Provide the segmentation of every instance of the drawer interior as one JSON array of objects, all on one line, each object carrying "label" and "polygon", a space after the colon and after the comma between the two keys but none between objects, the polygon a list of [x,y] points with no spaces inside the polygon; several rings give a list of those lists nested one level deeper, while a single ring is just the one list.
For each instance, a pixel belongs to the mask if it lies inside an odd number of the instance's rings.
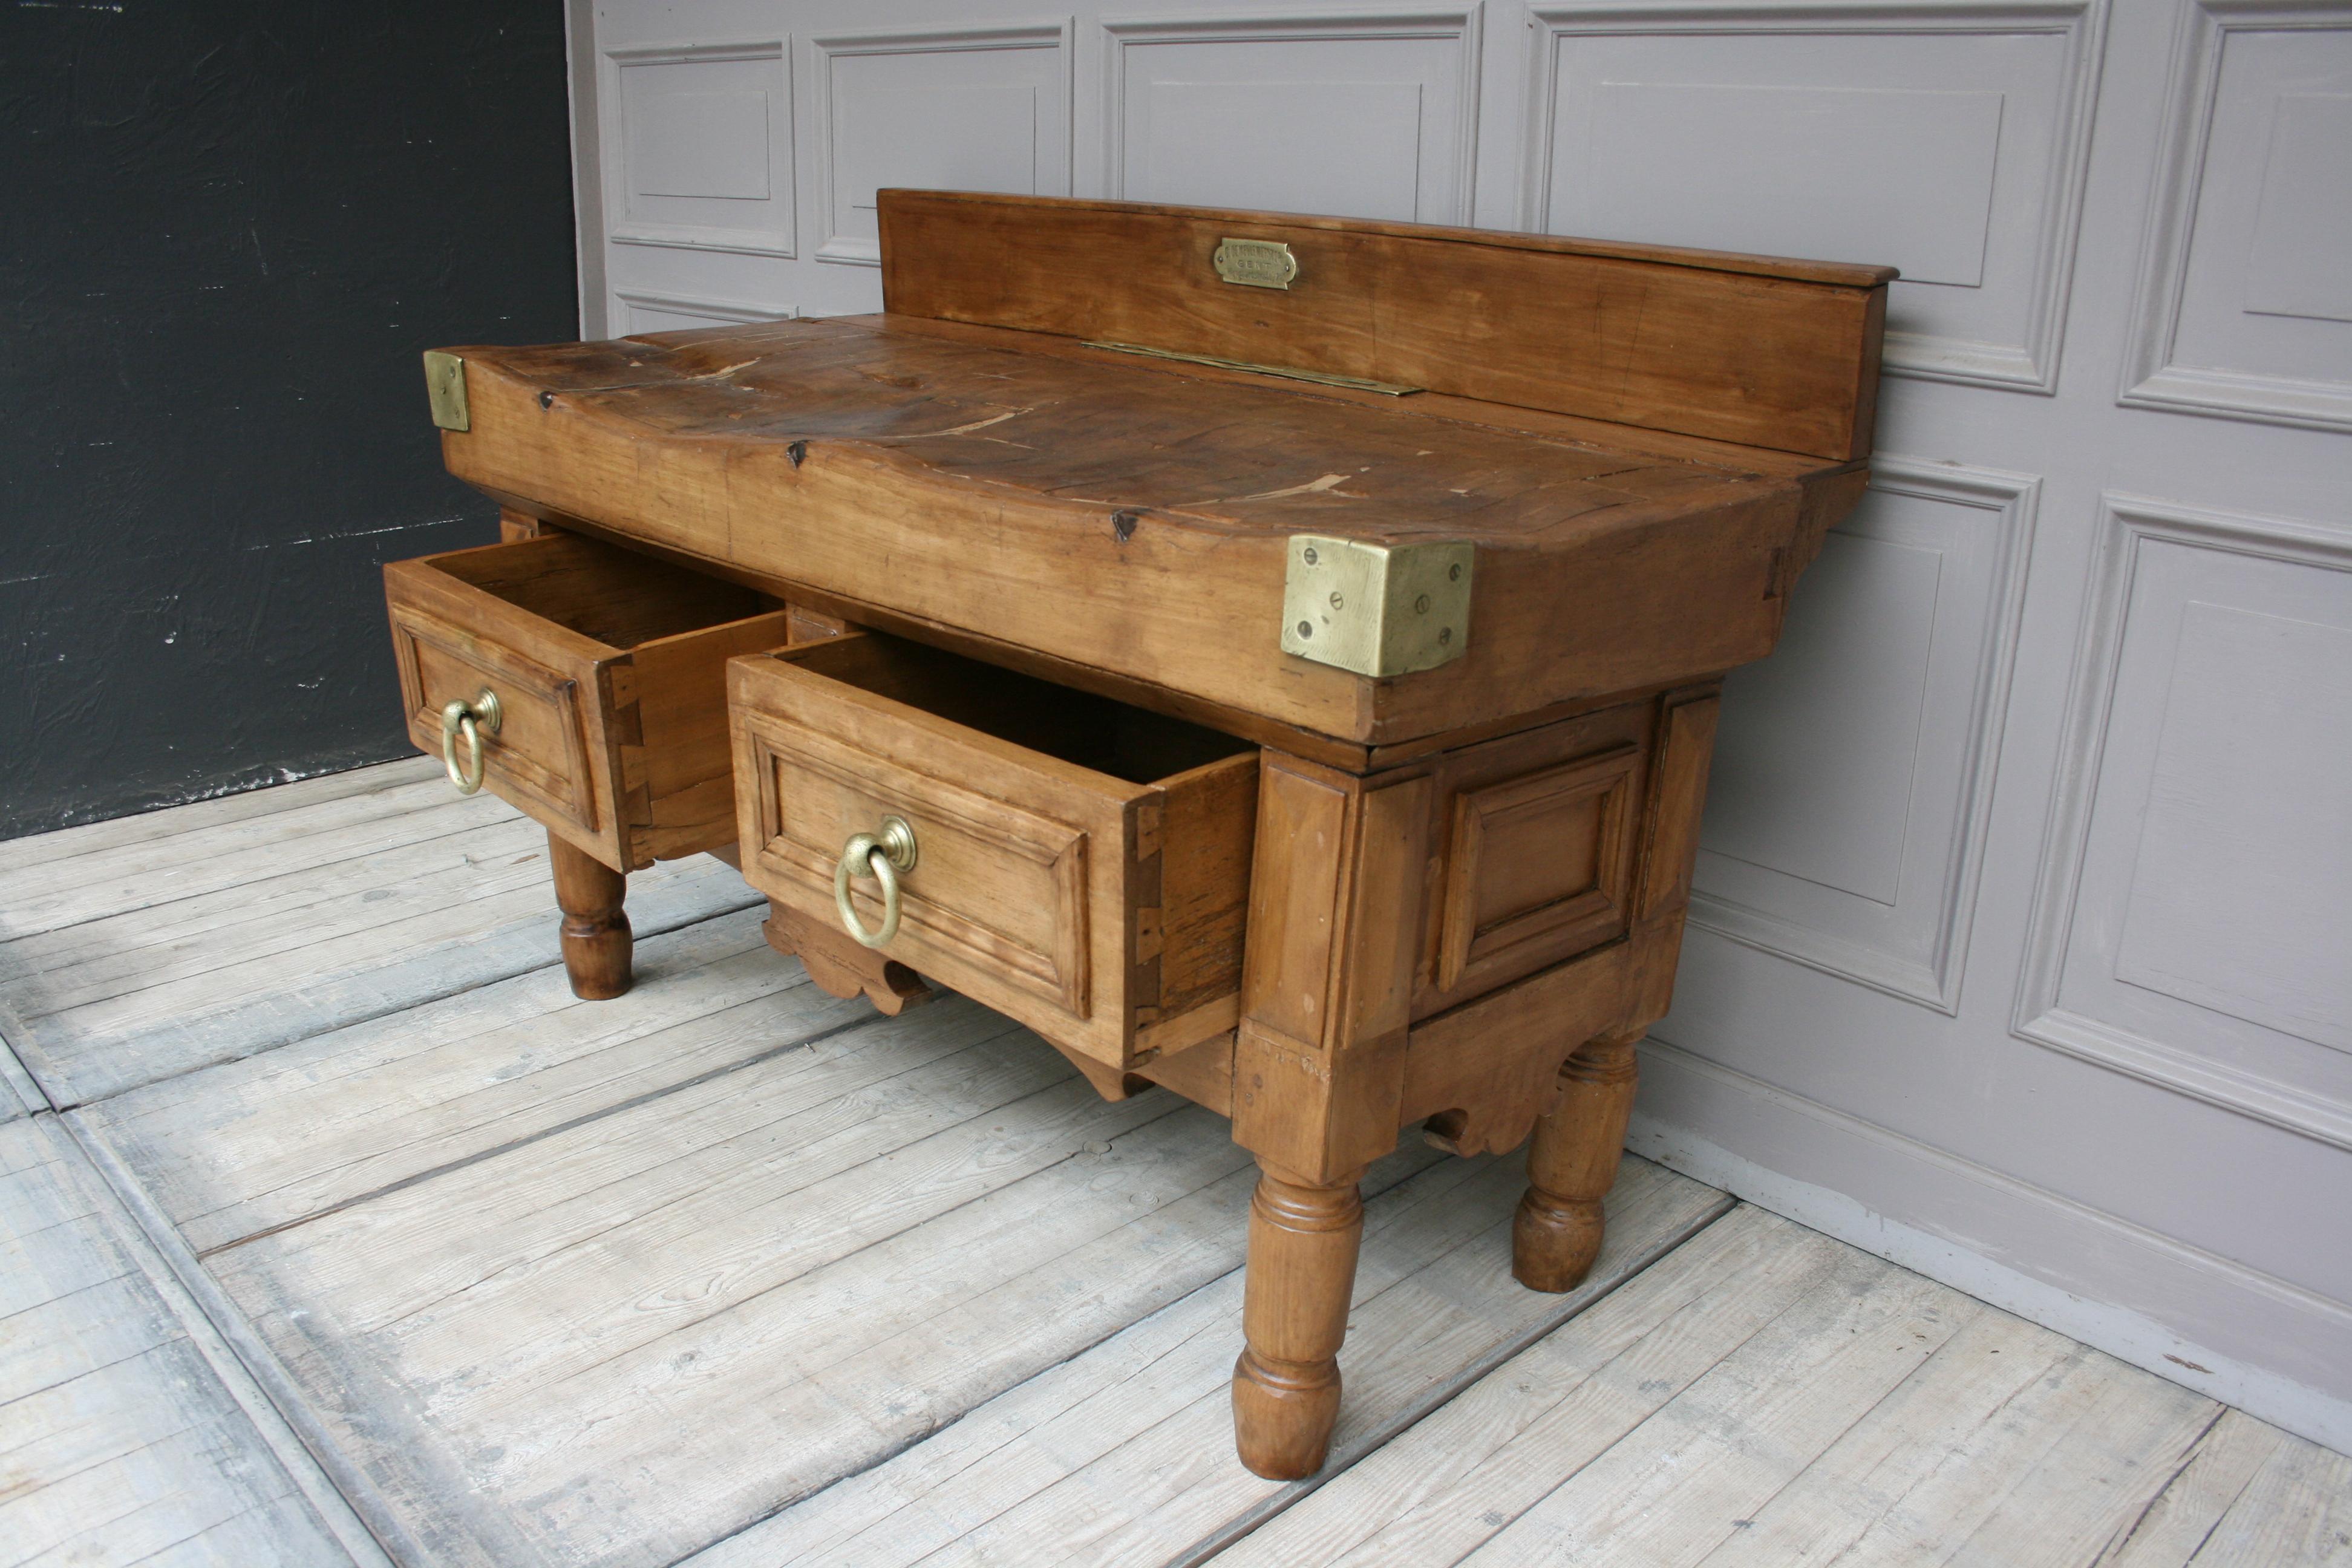
[{"label": "drawer interior", "polygon": [[899,701],[998,739],[1130,784],[1150,784],[1255,749],[1254,744],[1216,731],[913,642],[874,632],[793,652],[794,665],[876,695]]},{"label": "drawer interior", "polygon": [[764,594],[579,535],[553,534],[387,564],[384,582],[411,738],[428,755],[442,752],[439,712],[446,702],[488,690],[499,700],[500,724],[482,737],[483,784],[615,868],[628,871],[659,860],[732,844],[734,821],[725,694],[726,660],[789,640],[791,614]]},{"label": "drawer interior", "polygon": [[437,557],[432,563],[438,571],[531,615],[619,650],[745,618],[779,608],[779,602],[754,590],[578,535],[553,534]]}]

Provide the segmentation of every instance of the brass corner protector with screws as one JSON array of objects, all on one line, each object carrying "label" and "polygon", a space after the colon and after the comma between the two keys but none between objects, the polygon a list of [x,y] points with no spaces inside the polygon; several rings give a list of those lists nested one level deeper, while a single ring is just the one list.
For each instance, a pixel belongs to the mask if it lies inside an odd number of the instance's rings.
[{"label": "brass corner protector with screws", "polygon": [[1317,535],[1294,535],[1288,541],[1281,646],[1285,652],[1370,677],[1386,678],[1437,668],[1462,655],[1467,644],[1475,550],[1469,542],[1454,542],[1382,545]]},{"label": "brass corner protector with screws", "polygon": [[464,432],[470,430],[464,358],[440,351],[425,351],[423,357],[432,422],[442,429]]}]

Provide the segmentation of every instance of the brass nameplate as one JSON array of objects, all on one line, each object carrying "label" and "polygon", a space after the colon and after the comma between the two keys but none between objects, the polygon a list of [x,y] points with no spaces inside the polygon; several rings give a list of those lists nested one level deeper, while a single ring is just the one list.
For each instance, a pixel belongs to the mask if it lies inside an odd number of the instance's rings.
[{"label": "brass nameplate", "polygon": [[1298,263],[1286,243],[1225,237],[1217,247],[1212,258],[1217,274],[1227,283],[1264,288],[1287,289],[1299,274]]},{"label": "brass nameplate", "polygon": [[1467,641],[1475,548],[1465,541],[1381,545],[1329,536],[1293,535],[1288,547],[1280,645],[1284,652],[1380,679],[1436,668],[1462,656]]},{"label": "brass nameplate", "polygon": [[469,431],[470,426],[464,360],[459,356],[438,351],[426,351],[423,356],[432,422],[442,429],[462,432]]}]

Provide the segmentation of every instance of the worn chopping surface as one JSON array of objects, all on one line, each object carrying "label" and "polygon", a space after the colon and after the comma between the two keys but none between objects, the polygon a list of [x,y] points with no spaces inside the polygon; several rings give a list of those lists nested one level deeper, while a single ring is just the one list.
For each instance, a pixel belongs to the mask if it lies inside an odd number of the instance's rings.
[{"label": "worn chopping surface", "polygon": [[[461,350],[470,367],[503,374],[539,390],[541,405],[613,423],[615,437],[724,441],[771,452],[797,443],[851,443],[948,482],[997,485],[1030,496],[1130,508],[1236,533],[1284,536],[1300,531],[1392,539],[1434,535],[1508,546],[1580,535],[1595,525],[1638,521],[1738,500],[1789,482],[1787,456],[1670,438],[1694,455],[1650,453],[1564,433],[1612,427],[1427,395],[1383,396],[1097,349],[1063,340],[879,316],[803,321],[668,333],[615,342]],[[1556,430],[1507,428],[1466,415],[1481,408]]]}]

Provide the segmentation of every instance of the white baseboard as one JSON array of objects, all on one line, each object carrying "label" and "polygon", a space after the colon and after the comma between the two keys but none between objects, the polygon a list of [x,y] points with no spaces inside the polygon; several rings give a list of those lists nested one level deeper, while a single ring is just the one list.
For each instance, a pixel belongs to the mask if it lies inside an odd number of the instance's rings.
[{"label": "white baseboard", "polygon": [[1627,1145],[1637,1153],[2334,1449],[2352,1453],[2352,1309],[1838,1111],[1653,1038],[1642,1047],[1642,1089]]}]

